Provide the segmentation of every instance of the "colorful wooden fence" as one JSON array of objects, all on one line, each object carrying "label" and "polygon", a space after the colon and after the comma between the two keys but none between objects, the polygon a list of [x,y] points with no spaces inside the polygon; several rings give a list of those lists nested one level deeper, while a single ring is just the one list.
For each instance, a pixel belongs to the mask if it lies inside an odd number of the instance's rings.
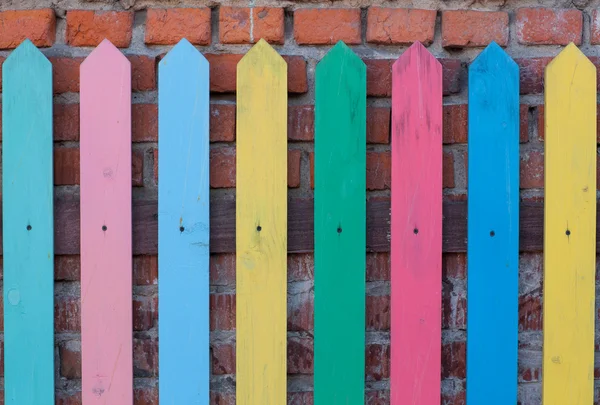
[{"label": "colorful wooden fence", "polygon": [[[81,65],[80,119],[81,123],[81,308],[82,400],[84,404],[127,405],[133,402],[132,319],[131,73],[129,60],[105,39]],[[314,237],[315,265],[314,400],[316,404],[363,404],[365,395],[366,99],[366,67],[345,43],[337,43],[317,66],[315,93],[315,168]],[[237,69],[236,310],[236,400],[243,405],[281,404],[286,403],[287,239],[287,77],[285,61],[262,39],[242,59]],[[159,307],[160,404],[208,404],[210,379],[209,336],[209,68],[207,60],[184,39],[159,63],[159,178],[158,195]],[[596,217],[596,68],[572,43],[546,69],[543,404],[589,404],[593,401],[594,352]],[[469,67],[467,404],[515,404],[517,397],[519,202],[519,106],[518,67],[497,44],[490,44]],[[440,404],[442,205],[442,73],[440,64],[419,42],[410,47],[393,65],[391,161],[391,404]],[[53,268],[54,242],[52,163],[52,69],[49,61],[27,40],[3,64],[2,125],[3,268],[5,404],[12,405],[52,404],[54,400]]]}]

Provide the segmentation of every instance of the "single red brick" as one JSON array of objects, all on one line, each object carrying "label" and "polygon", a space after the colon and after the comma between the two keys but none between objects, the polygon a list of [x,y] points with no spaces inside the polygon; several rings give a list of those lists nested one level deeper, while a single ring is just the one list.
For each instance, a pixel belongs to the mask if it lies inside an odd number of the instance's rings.
[{"label": "single red brick", "polygon": [[300,185],[301,174],[300,171],[302,150],[289,150],[288,152],[287,167],[288,188],[298,188]]},{"label": "single red brick", "polygon": [[592,45],[596,45],[600,44],[600,11],[599,9],[592,10],[590,28],[590,42]]},{"label": "single red brick", "polygon": [[134,377],[155,377],[158,373],[158,342],[156,337],[145,337],[141,338],[133,338],[133,361]]},{"label": "single red brick", "polygon": [[150,296],[138,296],[133,298],[133,331],[146,331],[155,326],[155,322],[158,318],[157,303],[157,298]]},{"label": "single red brick", "polygon": [[132,153],[132,186],[137,187],[143,187],[143,163],[144,159],[143,152],[134,150]]},{"label": "single red brick", "polygon": [[197,45],[210,45],[211,41],[211,12],[210,8],[205,7],[201,8],[180,8],[158,9],[151,8],[147,10],[145,39],[145,43],[149,45],[170,45],[178,43],[183,38],[187,39],[190,43]]},{"label": "single red brick", "polygon": [[508,43],[509,29],[508,25],[509,21],[508,13],[504,12],[494,12],[463,10],[451,10],[442,12],[442,46],[459,48],[466,47],[483,47],[494,41],[501,46],[506,46]]},{"label": "single red brick", "polygon": [[529,134],[529,106],[522,104],[520,106],[520,143],[524,143],[528,142]]},{"label": "single red brick", "polygon": [[296,375],[301,374],[312,374],[313,372],[314,357],[313,342],[313,338],[309,336],[301,337],[292,336],[288,338],[287,345],[287,373]]},{"label": "single red brick", "polygon": [[131,55],[127,57],[131,64],[132,91],[147,91],[156,89],[156,58],[143,55]]},{"label": "single red brick", "polygon": [[390,329],[391,318],[390,311],[390,295],[378,296],[374,296],[366,295],[366,329],[372,331],[389,331]]},{"label": "single red brick", "polygon": [[79,132],[80,128],[79,113],[79,104],[54,104],[54,128],[53,133],[55,141],[79,141]]},{"label": "single red brick", "polygon": [[54,149],[54,185],[75,185],[80,183],[80,153],[78,148],[74,147],[58,147]]},{"label": "single red brick", "polygon": [[457,105],[443,105],[443,143],[447,144],[458,143],[467,143],[468,135],[468,108],[466,104],[461,104]]},{"label": "single red brick", "polygon": [[549,57],[543,57],[539,58],[534,58],[526,59],[518,58],[514,61],[519,65],[520,77],[520,94],[535,94],[542,93],[544,89],[544,76],[545,68],[552,59]]},{"label": "single red brick", "polygon": [[211,104],[210,111],[210,142],[234,142],[236,134],[235,132],[236,128],[236,106],[231,104]]},{"label": "single red brick", "polygon": [[209,63],[210,69],[210,89],[212,92],[227,93],[236,91],[236,80],[237,64],[243,56],[239,54],[204,54]]},{"label": "single red brick", "polygon": [[463,341],[444,343],[442,346],[442,379],[451,378],[465,379],[466,375],[466,343]]},{"label": "single red brick", "polygon": [[387,59],[369,59],[364,60],[367,70],[367,95],[377,97],[391,97],[392,71],[392,66],[395,60]]},{"label": "single red brick", "polygon": [[227,294],[224,293],[220,294],[210,294],[210,331],[221,330],[235,330],[236,320],[236,298],[235,294]]},{"label": "single red brick", "polygon": [[455,188],[454,173],[454,154],[450,151],[443,153],[443,188]]},{"label": "single red brick", "polygon": [[539,296],[526,295],[519,297],[519,331],[541,331],[543,326],[542,316],[542,302]]},{"label": "single red brick", "polygon": [[297,254],[288,254],[287,259],[287,270],[288,282],[295,281],[308,281],[314,279],[314,257],[312,253],[301,253]]},{"label": "single red brick", "polygon": [[390,374],[390,346],[381,344],[367,344],[366,349],[366,357],[365,372],[367,381],[380,381],[389,378]]},{"label": "single red brick", "polygon": [[80,301],[79,297],[65,296],[55,298],[55,333],[70,332],[80,332],[81,327],[80,324]]},{"label": "single red brick", "polygon": [[134,405],[154,405],[158,404],[158,390],[156,386],[146,387],[134,388]]},{"label": "single red brick", "polygon": [[66,19],[66,43],[72,46],[98,46],[102,40],[107,39],[116,47],[126,48],[130,45],[133,27],[134,13],[126,11],[103,11],[81,10],[72,10],[67,12]]},{"label": "single red brick", "polygon": [[212,345],[212,375],[220,375],[235,374],[236,370],[236,350],[234,344],[220,343],[216,343]]},{"label": "single red brick", "polygon": [[433,43],[437,10],[408,9],[395,8],[369,7],[367,17],[367,32],[366,36],[367,42],[380,44],[408,45],[418,41],[426,45]]},{"label": "single red brick", "polygon": [[310,291],[307,290],[293,295],[293,296],[288,299],[287,312],[287,327],[288,331],[301,332],[306,332],[314,330],[314,294]]},{"label": "single red brick", "polygon": [[307,63],[303,56],[292,56],[284,55],[283,58],[287,63],[288,87],[288,92],[297,94],[302,93],[306,93],[308,90],[308,83],[306,67]]},{"label": "single red brick", "polygon": [[460,60],[456,59],[438,59],[442,66],[443,82],[443,95],[447,96],[448,95],[459,93],[461,89],[461,84],[460,80],[462,73],[465,68]]},{"label": "single red brick", "polygon": [[322,8],[316,9],[303,8],[299,9],[294,12],[294,37],[297,44],[306,45],[328,45],[343,41],[347,44],[361,44],[361,10],[357,8],[355,9],[326,9]]},{"label": "single red brick", "polygon": [[443,278],[449,278],[466,279],[466,255],[463,253],[444,253],[443,256],[442,266]]},{"label": "single red brick", "polygon": [[378,190],[389,189],[391,184],[391,154],[388,152],[367,152],[366,161],[367,172],[366,177],[366,184],[367,190]]},{"label": "single red brick", "polygon": [[261,38],[270,43],[280,44],[284,44],[284,12],[283,8],[274,8],[266,7],[248,8],[221,6],[219,12],[219,37],[221,43],[230,44],[242,44],[255,43]]},{"label": "single red brick", "polygon": [[60,375],[68,379],[80,379],[82,375],[81,372],[81,346],[79,341],[67,341],[59,344],[60,370]]},{"label": "single red brick", "polygon": [[583,16],[581,11],[576,9],[527,8],[519,8],[516,13],[516,22],[517,38],[520,44],[525,44],[566,45],[573,41],[576,45],[580,45],[582,40]]},{"label": "single red brick", "polygon": [[144,255],[140,256],[133,256],[133,284],[137,286],[138,285],[156,285],[158,277],[158,263],[157,256]]},{"label": "single red brick", "polygon": [[53,91],[58,94],[68,92],[79,92],[79,72],[80,66],[84,59],[80,57],[73,58],[65,57],[50,57],[49,59],[53,67]]},{"label": "single red brick", "polygon": [[213,188],[231,188],[235,187],[236,181],[236,152],[234,147],[222,147],[220,148],[211,149],[210,154],[210,186]]},{"label": "single red brick", "polygon": [[158,138],[158,109],[156,104],[133,104],[131,112],[132,114],[132,142],[157,142]]},{"label": "single red brick", "polygon": [[225,254],[214,254],[210,256],[210,284],[216,286],[234,286],[236,281],[236,255],[231,253]]},{"label": "single red brick", "polygon": [[540,150],[531,150],[522,153],[520,165],[520,187],[524,189],[533,188],[544,188],[544,152]]},{"label": "single red brick", "polygon": [[390,132],[391,109],[386,107],[368,107],[367,110],[367,122],[366,120],[367,130],[366,135],[367,143],[376,144],[389,144]]},{"label": "single red brick", "polygon": [[366,281],[390,281],[390,256],[387,252],[385,253],[367,253],[366,258]]},{"label": "single red brick", "polygon": [[55,41],[55,34],[56,18],[53,10],[49,8],[44,9],[24,10],[9,10],[0,12],[0,49],[10,49],[15,48],[21,44],[25,39],[29,39],[32,43],[38,47],[49,47],[53,45]]},{"label": "single red brick", "polygon": [[81,268],[80,257],[79,255],[56,255],[54,258],[55,276],[55,280],[60,281],[78,281],[80,278],[80,272]]},{"label": "single red brick", "polygon": [[314,107],[310,105],[306,105],[304,106],[288,106],[288,140],[293,142],[296,141],[312,141],[314,138]]}]

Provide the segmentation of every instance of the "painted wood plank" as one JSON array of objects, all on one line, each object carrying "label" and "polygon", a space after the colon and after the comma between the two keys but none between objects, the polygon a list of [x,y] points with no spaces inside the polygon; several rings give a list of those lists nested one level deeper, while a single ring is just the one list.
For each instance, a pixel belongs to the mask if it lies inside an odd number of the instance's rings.
[{"label": "painted wood plank", "polygon": [[159,157],[158,164],[159,186],[158,194],[159,214],[158,220],[159,312],[159,402],[168,405],[209,403],[209,209],[209,66],[207,61],[186,39],[182,39],[159,63],[158,109],[159,113]]},{"label": "painted wood plank", "polygon": [[492,405],[513,404],[517,402],[518,300],[519,228],[519,66],[495,43],[491,43],[474,61],[469,68],[468,211],[468,257],[467,362],[467,405],[476,405],[484,403]]},{"label": "painted wood plank", "polygon": [[595,274],[596,174],[596,68],[572,42],[547,66],[545,74],[545,200],[544,235],[544,292],[543,405],[567,404],[574,405],[592,404],[594,387]]},{"label": "painted wood plank", "polygon": [[81,249],[81,341],[82,363],[82,400],[85,405],[127,405],[133,402],[132,329],[132,241],[131,198],[131,71],[129,61],[108,40],[104,40],[83,62],[80,69],[80,139]]},{"label": "painted wood plank", "polygon": [[442,208],[442,67],[420,42],[416,42],[394,63],[392,73],[392,125],[391,250],[391,365],[390,384],[391,404],[412,404],[429,405],[440,404],[441,351],[441,300]]},{"label": "painted wood plank", "polygon": [[237,118],[236,221],[236,399],[237,405],[277,405],[286,403],[287,281],[287,65],[272,47],[262,39],[242,58],[237,67]]},{"label": "painted wood plank", "polygon": [[315,268],[314,385],[314,400],[316,405],[341,405],[364,404],[365,336],[366,208],[366,66],[343,42],[338,42],[318,64],[316,69],[315,104],[315,202],[314,206]]},{"label": "painted wood plank", "polygon": [[46,57],[27,39],[4,62],[2,72],[3,91],[2,98],[2,138],[3,261],[4,337],[4,403],[8,405],[54,405],[54,262],[52,104],[52,67]]}]

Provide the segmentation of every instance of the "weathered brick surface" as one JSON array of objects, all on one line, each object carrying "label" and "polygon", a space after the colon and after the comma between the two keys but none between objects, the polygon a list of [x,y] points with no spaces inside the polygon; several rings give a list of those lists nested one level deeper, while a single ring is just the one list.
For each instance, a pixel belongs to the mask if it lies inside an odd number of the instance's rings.
[{"label": "weathered brick surface", "polygon": [[113,43],[116,47],[128,47],[131,42],[134,16],[132,12],[101,11],[81,10],[71,10],[67,14],[66,42],[72,46],[97,46],[102,40],[107,39]]},{"label": "weathered brick surface", "polygon": [[294,38],[297,44],[316,45],[323,45],[334,44],[339,41],[343,41],[347,44],[359,44],[361,41],[361,16],[360,9],[299,9],[294,12]]},{"label": "weathered brick surface", "polygon": [[517,38],[520,43],[527,44],[566,45],[572,41],[577,45],[581,44],[582,39],[583,17],[581,11],[575,9],[563,10],[557,10],[546,8],[524,8],[517,10],[516,19]]},{"label": "weathered brick surface", "polygon": [[9,49],[16,48],[20,43],[26,39],[31,40],[37,47],[48,47],[54,44],[56,36],[55,28],[56,24],[55,15],[53,9],[45,8],[47,9],[25,10],[9,10],[0,12],[0,49]]},{"label": "weathered brick surface", "polygon": [[211,41],[211,12],[209,8],[174,8],[172,9],[149,9],[147,13],[145,39],[145,43],[149,45],[168,45],[175,44],[184,37],[191,43],[197,45],[209,45]]},{"label": "weathered brick surface", "polygon": [[442,12],[442,45],[445,47],[454,47],[458,48],[467,47],[480,47],[485,46],[494,41],[502,46],[507,46],[509,34],[509,29],[508,25],[509,19],[508,13],[504,12],[490,12],[476,11],[454,10]]},{"label": "weathered brick surface", "polygon": [[378,44],[393,44],[408,45],[415,41],[419,41],[428,46],[433,41],[435,28],[436,14],[435,10],[404,9],[373,7],[370,7],[368,11],[367,24],[367,42]]},{"label": "weathered brick surface", "polygon": [[[497,41],[520,66],[520,182],[522,200],[543,202],[544,170],[544,69],[567,41],[579,42],[597,68],[600,64],[592,45],[600,44],[600,9],[595,2],[559,2],[554,6],[522,8],[521,2],[469,2],[434,0],[424,4],[342,1],[285,4],[271,0],[255,5],[251,1],[168,4],[160,0],[97,1],[69,0],[49,8],[46,0],[31,0],[17,10],[0,4],[0,69],[9,52],[28,36],[49,59],[53,66],[54,116],[54,166],[55,196],[68,199],[79,194],[79,68],[84,59],[105,36],[117,44],[132,64],[132,182],[134,199],[157,199],[158,129],[157,62],[184,36],[211,62],[210,147],[210,182],[213,205],[235,195],[236,87],[237,62],[260,37],[270,42],[288,64],[289,103],[287,112],[288,164],[287,178],[291,198],[314,197],[314,146],[315,134],[315,67],[336,41],[345,40],[367,65],[367,166],[365,173],[368,200],[389,199],[391,182],[391,110],[392,64],[414,40],[425,43],[443,66],[443,193],[445,202],[466,201],[468,176],[468,65],[489,42]],[[289,405],[313,405],[312,378],[314,367],[314,253],[289,254],[287,268],[289,293],[287,306]],[[235,405],[236,256],[234,252],[212,254],[210,258],[211,404]],[[158,404],[158,259],[155,251],[133,256],[133,283],[134,405]],[[79,254],[55,256],[55,287],[56,374],[61,379],[56,396],[58,405],[81,405],[80,274]],[[366,253],[366,403],[370,405],[390,405],[389,388],[391,310],[389,284],[392,271],[389,252]],[[441,402],[446,405],[464,405],[466,397],[465,363],[467,306],[466,253],[444,253],[442,260],[442,375]],[[541,344],[543,296],[543,252],[530,252],[519,255],[519,405],[541,404]],[[2,305],[0,299],[0,377],[3,373]],[[600,339],[596,339],[596,351],[600,351]],[[600,367],[594,377],[600,380]]]},{"label": "weathered brick surface", "polygon": [[261,38],[270,43],[277,44],[284,44],[284,12],[283,8],[258,7],[259,8],[232,7],[222,6],[219,11],[219,39],[222,44],[244,44],[255,43]]}]

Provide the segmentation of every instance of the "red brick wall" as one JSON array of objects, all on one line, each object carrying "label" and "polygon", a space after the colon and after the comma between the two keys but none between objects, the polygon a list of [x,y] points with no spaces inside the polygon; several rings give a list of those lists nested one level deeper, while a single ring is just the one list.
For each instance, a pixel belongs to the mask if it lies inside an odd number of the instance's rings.
[{"label": "red brick wall", "polygon": [[[133,194],[135,199],[157,199],[157,61],[183,36],[198,46],[211,63],[211,185],[214,199],[229,199],[235,190],[235,66],[241,57],[260,37],[269,40],[286,59],[289,67],[289,149],[288,182],[290,196],[311,197],[313,193],[314,83],[315,65],[335,41],[346,40],[365,61],[368,71],[368,127],[367,185],[369,197],[390,196],[390,120],[391,64],[412,41],[423,41],[440,60],[444,69],[444,195],[449,201],[466,199],[467,125],[467,64],[492,40],[505,47],[521,67],[521,183],[523,200],[540,200],[543,196],[543,69],[565,44],[573,40],[599,65],[598,50],[593,46],[600,44],[600,15],[590,1],[554,1],[564,8],[517,8],[517,1],[483,0],[468,9],[462,7],[473,2],[454,0],[433,0],[425,2],[429,9],[403,8],[420,2],[398,1],[393,8],[374,6],[383,1],[294,2],[288,1],[228,2],[188,1],[189,8],[162,8],[177,3],[158,0],[73,0],[67,1],[33,0],[22,3],[40,6],[34,10],[9,10],[5,2],[0,2],[0,62],[27,36],[49,57],[54,67],[55,115],[55,173],[56,195],[78,194],[79,174],[79,65],[92,48],[106,36],[131,59],[133,71]],[[288,358],[289,404],[312,404],[313,340],[313,254],[289,255]],[[211,256],[212,404],[234,404],[235,340],[235,254]],[[80,405],[79,256],[56,256],[56,290],[57,404]],[[453,405],[465,404],[466,274],[465,254],[444,254],[443,297],[442,404]],[[388,253],[367,255],[366,404],[388,404],[390,306]],[[157,404],[157,256],[134,256],[134,358],[136,405]],[[540,252],[521,255],[520,282],[520,321],[519,400],[522,405],[541,404],[541,289],[542,257]]]}]

